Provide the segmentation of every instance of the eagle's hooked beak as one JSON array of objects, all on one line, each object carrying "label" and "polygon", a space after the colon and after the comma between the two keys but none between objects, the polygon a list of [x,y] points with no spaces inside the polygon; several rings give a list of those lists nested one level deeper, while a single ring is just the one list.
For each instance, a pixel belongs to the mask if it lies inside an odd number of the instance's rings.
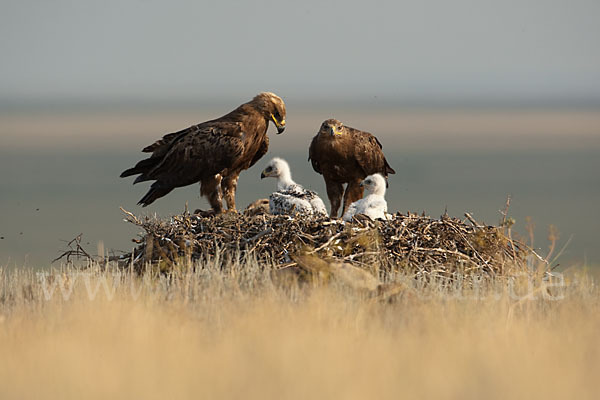
[{"label": "eagle's hooked beak", "polygon": [[274,115],[272,114],[271,113],[271,117],[277,129],[277,133],[280,134],[284,132],[286,123],[285,119],[278,121]]},{"label": "eagle's hooked beak", "polygon": [[269,176],[265,173],[264,169],[261,174],[261,179],[263,179]]},{"label": "eagle's hooked beak", "polygon": [[361,187],[364,187],[364,181],[360,181],[362,182],[358,185]]},{"label": "eagle's hooked beak", "polygon": [[337,135],[341,135],[342,133],[341,129],[337,130],[335,126],[331,126],[330,129],[330,135],[333,136]]}]

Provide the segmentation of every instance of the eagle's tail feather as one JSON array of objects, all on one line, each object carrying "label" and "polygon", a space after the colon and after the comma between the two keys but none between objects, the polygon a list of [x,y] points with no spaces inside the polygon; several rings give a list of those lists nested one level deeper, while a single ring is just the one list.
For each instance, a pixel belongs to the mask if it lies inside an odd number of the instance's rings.
[{"label": "eagle's tail feather", "polygon": [[134,167],[126,170],[121,173],[120,176],[122,178],[134,175],[140,173],[135,167]]},{"label": "eagle's tail feather", "polygon": [[156,200],[166,195],[171,192],[173,188],[167,188],[161,187],[156,184],[159,182],[155,182],[150,189],[146,194],[137,204],[145,207],[152,203]]},{"label": "eagle's tail feather", "polygon": [[144,173],[140,175],[134,180],[133,184],[137,184],[137,183],[146,181],[151,180],[153,179],[149,177]]},{"label": "eagle's tail feather", "polygon": [[[122,178],[138,174],[143,174],[149,172],[161,159],[151,157],[140,161],[133,167],[126,170],[121,173],[120,177]],[[138,182],[136,179],[136,183]]]}]

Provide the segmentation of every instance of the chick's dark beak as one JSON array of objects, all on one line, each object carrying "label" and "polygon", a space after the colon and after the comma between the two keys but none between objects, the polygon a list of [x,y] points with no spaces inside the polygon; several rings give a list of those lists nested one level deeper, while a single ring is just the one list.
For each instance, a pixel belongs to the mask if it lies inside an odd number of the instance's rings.
[{"label": "chick's dark beak", "polygon": [[264,172],[264,170],[261,174],[261,179],[264,179],[266,176]]}]

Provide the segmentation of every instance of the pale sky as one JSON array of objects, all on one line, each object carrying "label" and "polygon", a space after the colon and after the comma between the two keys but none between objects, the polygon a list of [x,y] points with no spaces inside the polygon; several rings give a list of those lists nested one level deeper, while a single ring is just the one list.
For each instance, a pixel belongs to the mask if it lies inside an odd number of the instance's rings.
[{"label": "pale sky", "polygon": [[316,100],[356,99],[380,97],[399,100],[510,99],[568,100],[579,99],[600,100],[600,0],[433,0],[387,1],[228,1],[150,0],[55,1],[2,0],[0,17],[0,101],[4,103],[36,101],[92,100],[113,101],[159,100],[205,100],[218,97],[246,99],[263,90],[274,91],[286,98]]}]

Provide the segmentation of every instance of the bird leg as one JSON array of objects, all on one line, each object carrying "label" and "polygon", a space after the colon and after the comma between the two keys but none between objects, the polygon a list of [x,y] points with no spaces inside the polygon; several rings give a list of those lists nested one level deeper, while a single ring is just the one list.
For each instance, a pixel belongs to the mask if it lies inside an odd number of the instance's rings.
[{"label": "bird leg", "polygon": [[239,176],[238,172],[224,177],[221,183],[222,192],[224,193],[225,201],[228,207],[228,211],[236,211],[235,199],[235,195]]},{"label": "bird leg", "polygon": [[347,187],[344,194],[344,201],[343,210],[342,214],[344,214],[349,206],[349,205],[363,197],[364,188],[360,184],[361,180],[356,180],[348,183]]},{"label": "bird leg", "polygon": [[343,192],[343,184],[335,181],[325,180],[327,193],[331,205],[330,216],[332,218],[337,218],[337,216],[341,201]]},{"label": "bird leg", "polygon": [[206,196],[215,214],[219,214],[223,212],[222,195],[221,190],[221,186],[222,176],[218,174],[205,180],[201,181],[201,187],[200,192],[202,196]]}]

